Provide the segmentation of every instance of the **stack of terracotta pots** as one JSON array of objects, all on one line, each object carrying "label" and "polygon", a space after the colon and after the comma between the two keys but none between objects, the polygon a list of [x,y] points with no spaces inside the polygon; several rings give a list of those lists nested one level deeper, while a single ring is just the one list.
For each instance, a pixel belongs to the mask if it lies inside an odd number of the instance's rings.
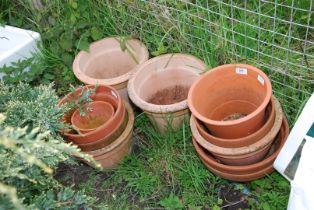
[{"label": "stack of terracotta pots", "polygon": [[190,89],[188,97],[188,104],[192,113],[190,124],[193,136],[193,143],[200,158],[207,168],[215,174],[227,179],[235,181],[249,181],[263,177],[273,171],[273,163],[288,135],[289,131],[289,127],[278,100],[272,94],[272,87],[269,78],[260,70],[252,66],[244,64],[230,64],[217,67],[209,71],[203,75],[194,83]]},{"label": "stack of terracotta pots", "polygon": [[74,108],[66,113],[63,119],[66,123],[71,124],[74,129],[62,131],[62,134],[66,140],[75,144],[84,152],[94,157],[94,159],[100,163],[104,169],[108,169],[116,167],[126,154],[130,151],[132,143],[132,134],[134,122],[134,114],[132,108],[126,103],[124,103],[119,94],[115,89],[109,86],[101,85],[89,85],[87,86],[81,87],[65,96],[59,103],[60,105],[73,102],[77,103],[82,96],[88,90],[93,90],[92,94],[89,96],[92,102],[83,104],[83,114],[79,113],[81,108]]}]

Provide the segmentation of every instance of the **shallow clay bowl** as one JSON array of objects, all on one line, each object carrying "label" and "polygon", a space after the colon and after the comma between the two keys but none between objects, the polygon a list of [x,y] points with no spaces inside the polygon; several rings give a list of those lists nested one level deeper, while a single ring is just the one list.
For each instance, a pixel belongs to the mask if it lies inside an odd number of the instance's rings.
[{"label": "shallow clay bowl", "polygon": [[[93,131],[89,132],[85,134],[79,134],[69,133],[63,132],[62,134],[67,140],[72,142],[76,144],[84,144],[100,140],[110,136],[112,134],[112,130],[117,129],[115,128],[120,127],[124,119],[126,110],[125,111],[125,106],[119,95],[115,89],[109,86],[99,85],[96,90],[96,92],[90,96],[91,99],[97,101],[104,101],[110,103],[115,109],[115,113],[106,124],[99,127]],[[73,100],[74,97],[82,93],[82,90],[88,88],[90,89],[95,88],[95,85],[89,85],[77,89],[73,92],[65,96],[58,104],[61,105]],[[74,110],[71,110],[67,113],[66,113],[63,119],[65,122],[70,123],[69,119],[70,120]]]},{"label": "shallow clay bowl", "polygon": [[198,130],[203,138],[207,140],[209,142],[220,147],[233,148],[246,146],[254,143],[258,141],[268,133],[272,127],[274,123],[275,117],[275,107],[274,109],[275,103],[274,99],[272,96],[271,100],[266,109],[264,124],[260,129],[253,133],[245,137],[232,139],[226,139],[217,137],[213,135],[203,126],[202,122],[196,119],[196,125]]},{"label": "shallow clay bowl", "polygon": [[94,101],[85,105],[84,105],[83,109],[84,115],[81,115],[81,111],[82,110],[78,109],[72,114],[71,121],[72,126],[73,126],[81,132],[79,133],[87,133],[96,129],[100,126],[108,122],[109,120],[113,115],[115,111],[113,107],[110,103],[102,101]]},{"label": "shallow clay bowl", "polygon": [[284,144],[288,136],[289,132],[289,128],[288,123],[286,118],[284,118],[283,123],[281,127],[280,133],[278,134],[276,142],[273,143],[271,148],[265,159],[257,163],[243,166],[234,166],[226,165],[221,163],[217,160],[210,154],[199,145],[193,137],[192,141],[197,153],[202,160],[205,165],[211,169],[214,169],[219,172],[231,175],[242,175],[251,174],[262,170],[272,165]]}]

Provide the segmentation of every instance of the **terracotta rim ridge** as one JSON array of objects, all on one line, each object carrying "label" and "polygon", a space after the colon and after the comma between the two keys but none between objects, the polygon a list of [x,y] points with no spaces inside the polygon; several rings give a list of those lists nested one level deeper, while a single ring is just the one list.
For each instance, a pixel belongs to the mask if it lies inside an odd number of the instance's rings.
[{"label": "terracotta rim ridge", "polygon": [[[198,75],[200,75],[205,72],[206,68],[206,64],[203,61],[196,57],[188,54],[176,53],[169,53],[171,54],[166,54],[162,55],[152,58],[138,66],[138,70],[133,74],[129,80],[128,85],[128,92],[129,96],[134,103],[144,111],[147,111],[153,113],[166,113],[180,111],[180,110],[188,108],[188,106],[187,99],[177,103],[165,105],[158,105],[146,102],[146,101],[140,98],[134,89],[134,85],[133,84],[136,77],[141,71],[144,67],[161,59],[164,59],[169,57],[169,60],[173,58],[173,57],[178,58],[193,60],[193,62],[197,62],[199,65],[203,67],[203,69],[191,66],[185,65],[174,67],[167,67],[164,69],[169,68],[183,68],[184,70],[192,72]],[[191,69],[186,69],[186,68],[190,68]],[[193,69],[195,70],[190,70]]]},{"label": "terracotta rim ridge", "polygon": [[283,118],[283,114],[282,109],[278,100],[274,97],[275,101],[275,105],[276,115],[274,124],[270,131],[260,140],[255,143],[248,146],[235,148],[228,148],[220,147],[210,143],[202,137],[197,129],[197,127],[195,121],[195,117],[192,115],[190,119],[190,125],[193,136],[200,145],[204,148],[210,152],[223,155],[241,155],[253,152],[266,146],[270,142],[267,140],[275,138],[281,127],[282,122]]},{"label": "terracotta rim ridge", "polygon": [[90,155],[95,155],[95,157],[96,157],[103,154],[101,153],[104,153],[112,150],[120,145],[130,134],[130,132],[132,132],[134,124],[134,120],[135,120],[133,109],[131,107],[128,103],[125,103],[125,105],[127,112],[128,116],[128,120],[127,125],[125,129],[122,133],[117,139],[107,146],[101,149],[96,150],[92,151],[84,152]]},{"label": "terracotta rim ridge", "polygon": [[[86,84],[92,85],[99,84],[116,85],[127,81],[130,77],[130,75],[137,71],[139,65],[149,59],[149,53],[147,47],[140,41],[136,39],[129,39],[126,41],[133,41],[138,43],[141,47],[143,52],[144,52],[144,56],[134,68],[125,74],[121,75],[120,76],[107,79],[96,79],[89,76],[82,72],[79,63],[79,59],[86,54],[88,54],[92,53],[93,49],[97,45],[105,42],[119,39],[119,37],[109,37],[94,42],[90,44],[90,51],[88,52],[84,51],[80,51],[75,57],[74,61],[72,65],[73,71],[76,77],[80,80]],[[132,47],[126,42],[127,47],[132,49]],[[108,49],[108,51],[113,51],[110,49]]]},{"label": "terracotta rim ridge", "polygon": [[278,131],[283,133],[282,134],[281,139],[279,143],[280,144],[272,154],[261,161],[258,162],[253,164],[241,166],[235,166],[223,164],[218,162],[213,159],[215,159],[214,157],[210,158],[205,152],[204,150],[199,144],[192,136],[192,142],[198,154],[205,162],[210,164],[211,165],[215,165],[217,166],[216,170],[230,171],[231,172],[230,170],[240,172],[246,172],[249,170],[256,170],[256,168],[260,168],[263,165],[271,164],[277,156],[282,148],[289,134],[289,126],[286,118],[285,116],[283,120],[282,127],[283,131]]},{"label": "terracotta rim ridge", "polygon": [[[273,95],[268,106],[272,106],[271,107],[271,111],[267,111],[268,107],[267,106],[266,111],[265,113],[269,112],[267,117],[264,123],[261,128],[247,136],[240,138],[228,139],[222,138],[215,136],[206,130],[206,126],[202,124],[203,123],[199,120],[195,118],[196,125],[198,130],[203,138],[207,140],[209,142],[215,145],[228,148],[242,147],[256,142],[260,140],[263,137],[260,135],[261,133],[266,134],[266,132],[270,131],[271,127],[272,127],[275,120],[276,113],[275,108],[275,100]],[[256,138],[257,134],[261,136],[260,138]]]},{"label": "terracotta rim ridge", "polygon": [[[206,123],[218,126],[226,126],[235,125],[246,121],[254,117],[259,114],[261,110],[265,109],[269,102],[272,94],[272,88],[271,83],[269,79],[265,73],[261,70],[253,66],[246,64],[225,64],[212,69],[207,72],[195,81],[190,88],[188,95],[188,104],[190,109],[194,116],[203,122]],[[263,77],[266,87],[271,91],[268,91],[261,105],[255,110],[251,113],[246,116],[239,119],[234,120],[230,121],[222,121],[212,120],[208,118],[205,117],[201,114],[195,109],[193,104],[192,95],[194,90],[198,84],[199,81],[203,79],[203,77],[215,71],[220,71],[220,70],[225,68],[229,68],[229,67],[233,68],[240,67],[249,69],[250,71],[254,71],[258,74]]]}]

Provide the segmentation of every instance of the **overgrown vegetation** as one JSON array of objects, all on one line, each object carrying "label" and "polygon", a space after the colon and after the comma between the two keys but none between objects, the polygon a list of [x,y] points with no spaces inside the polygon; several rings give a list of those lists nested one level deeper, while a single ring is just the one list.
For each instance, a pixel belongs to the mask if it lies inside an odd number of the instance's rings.
[{"label": "overgrown vegetation", "polygon": [[7,209],[22,209],[26,208],[30,209],[57,208],[74,208],[78,206],[92,206],[95,201],[95,198],[85,195],[84,190],[78,191],[74,191],[71,186],[65,187],[52,176],[60,163],[75,164],[77,163],[71,159],[72,154],[92,161],[90,157],[81,153],[77,147],[64,142],[57,132],[65,126],[59,121],[67,109],[64,107],[58,107],[58,98],[52,86],[40,86],[33,88],[29,85],[25,84],[21,84],[14,86],[5,84],[0,81],[0,162],[0,208]]},{"label": "overgrown vegetation", "polygon": [[[97,0],[90,1],[80,0],[68,0],[43,1],[44,8],[38,9],[34,8],[29,1],[15,0],[0,0],[0,23],[34,30],[40,32],[43,43],[40,54],[33,59],[19,63],[15,66],[1,69],[0,72],[7,72],[6,82],[16,85],[20,79],[33,85],[54,82],[57,93],[61,95],[68,91],[70,83],[77,86],[78,82],[72,72],[71,67],[74,56],[81,50],[86,50],[91,42],[107,36],[121,36],[138,38],[145,43],[153,56],[174,52],[190,53],[204,60],[210,68],[225,63],[238,62],[249,63],[261,68],[271,77],[275,95],[279,98],[291,125],[294,121],[300,105],[314,89],[314,69],[313,46],[303,40],[314,41],[314,15],[308,11],[310,1],[278,0],[276,8],[270,1],[191,1],[163,0],[149,1],[129,0],[125,1]],[[247,184],[240,184],[228,182],[210,173],[200,162],[195,153],[190,140],[191,135],[187,123],[178,133],[162,135],[156,133],[149,124],[146,117],[141,114],[136,117],[135,152],[126,159],[123,165],[113,172],[101,173],[85,166],[66,166],[64,171],[58,173],[58,179],[68,186],[73,186],[77,189],[85,189],[88,195],[99,198],[96,207],[118,209],[141,209],[145,207],[176,209],[188,208],[193,209],[210,208],[217,209],[225,205],[222,197],[218,197],[221,186],[227,185],[246,193],[245,197],[252,209],[285,209],[288,200],[289,184],[276,172],[263,179]],[[304,10],[294,10],[281,5],[290,5],[294,1],[294,6]],[[29,66],[29,72],[23,72],[23,66]],[[75,175],[80,172],[85,173],[81,179]],[[296,24],[290,24],[291,16]],[[32,116],[25,112],[22,116]],[[276,16],[278,20],[274,20],[271,16]],[[52,129],[58,128],[56,123]],[[24,118],[18,124],[22,125]],[[60,173],[67,174],[60,177]],[[42,124],[39,120],[37,126]]]}]

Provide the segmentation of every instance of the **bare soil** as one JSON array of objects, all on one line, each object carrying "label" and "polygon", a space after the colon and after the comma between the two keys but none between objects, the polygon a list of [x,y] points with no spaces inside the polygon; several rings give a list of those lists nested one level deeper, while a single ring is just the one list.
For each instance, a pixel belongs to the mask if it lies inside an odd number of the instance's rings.
[{"label": "bare soil", "polygon": [[172,87],[160,90],[151,96],[151,98],[147,101],[150,103],[158,105],[167,105],[177,103],[182,101],[186,99],[188,95],[189,87],[185,86],[177,85]]},{"label": "bare soil", "polygon": [[231,185],[227,186],[221,186],[219,192],[219,198],[222,199],[223,202],[221,208],[223,210],[232,210],[245,209],[249,209],[248,200],[248,196],[245,194],[244,194],[239,190],[234,189]]},{"label": "bare soil", "polygon": [[230,115],[229,115],[224,118],[223,121],[230,121],[239,119],[244,117],[248,115],[245,113],[235,113]]}]

